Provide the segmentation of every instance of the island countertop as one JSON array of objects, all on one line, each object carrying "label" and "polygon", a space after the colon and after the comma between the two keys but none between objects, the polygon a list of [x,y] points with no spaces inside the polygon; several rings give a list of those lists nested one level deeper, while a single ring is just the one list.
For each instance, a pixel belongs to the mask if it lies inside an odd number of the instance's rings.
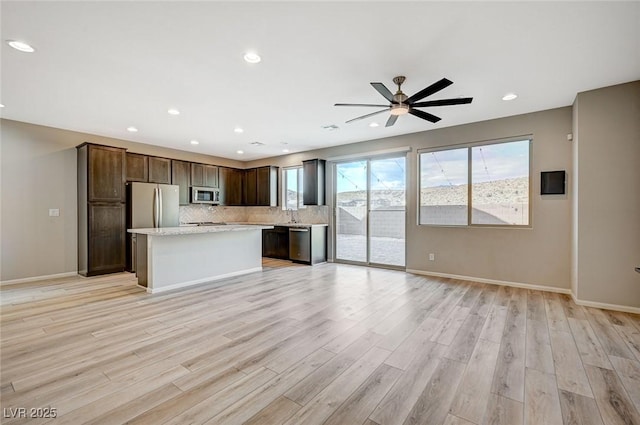
[{"label": "island countertop", "polygon": [[225,232],[255,230],[268,229],[272,229],[274,225],[241,224],[229,224],[225,225],[201,226],[184,226],[176,227],[148,228],[128,229],[128,233],[142,234],[152,236],[169,236],[182,235],[199,234]]}]

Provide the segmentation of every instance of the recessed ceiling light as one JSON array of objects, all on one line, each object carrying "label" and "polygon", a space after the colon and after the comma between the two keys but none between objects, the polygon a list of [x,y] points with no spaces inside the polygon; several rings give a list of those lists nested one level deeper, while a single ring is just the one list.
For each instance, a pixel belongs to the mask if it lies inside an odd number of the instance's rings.
[{"label": "recessed ceiling light", "polygon": [[516,99],[518,97],[517,94],[513,93],[509,93],[502,97],[502,100],[507,101]]},{"label": "recessed ceiling light", "polygon": [[171,108],[167,110],[168,114],[173,115],[179,115],[180,113],[179,109]]},{"label": "recessed ceiling light", "polygon": [[193,145],[198,145],[199,143],[200,142],[196,140],[192,140],[189,142]]},{"label": "recessed ceiling light", "polygon": [[289,152],[289,149],[282,149],[282,152],[287,153]]},{"label": "recessed ceiling light", "polygon": [[261,61],[261,57],[257,54],[254,52],[247,52],[244,56],[244,60],[249,63],[256,64],[254,63],[258,63]]},{"label": "recessed ceiling light", "polygon": [[243,154],[244,152],[245,151],[239,150],[237,150],[237,154]]},{"label": "recessed ceiling light", "polygon": [[373,128],[375,127],[377,127],[380,125],[376,122],[372,122],[368,125]]},{"label": "recessed ceiling light", "polygon": [[0,108],[4,108],[6,106],[4,104],[0,104]]},{"label": "recessed ceiling light", "polygon": [[129,126],[128,128],[127,126],[127,131],[132,132],[138,132],[138,129],[137,128],[133,126]]},{"label": "recessed ceiling light", "polygon": [[238,127],[237,126],[234,130],[235,133],[242,133],[245,131],[242,128]]},{"label": "recessed ceiling light", "polygon": [[26,43],[21,41],[13,40],[7,40],[7,44],[15,49],[20,51],[22,52],[31,53],[35,51],[33,47]]}]

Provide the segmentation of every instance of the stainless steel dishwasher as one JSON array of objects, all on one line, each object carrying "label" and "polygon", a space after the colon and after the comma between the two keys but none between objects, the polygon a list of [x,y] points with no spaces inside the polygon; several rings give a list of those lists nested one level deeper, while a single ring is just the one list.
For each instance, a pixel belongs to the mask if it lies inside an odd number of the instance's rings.
[{"label": "stainless steel dishwasher", "polygon": [[289,227],[289,252],[290,260],[310,263],[311,259],[311,233],[309,227]]}]

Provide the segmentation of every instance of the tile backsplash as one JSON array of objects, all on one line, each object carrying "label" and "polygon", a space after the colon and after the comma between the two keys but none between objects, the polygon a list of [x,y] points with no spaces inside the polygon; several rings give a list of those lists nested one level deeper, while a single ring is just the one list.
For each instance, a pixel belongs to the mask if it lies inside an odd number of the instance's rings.
[{"label": "tile backsplash", "polygon": [[280,207],[235,207],[223,206],[201,205],[195,205],[190,205],[180,206],[180,223],[197,222],[240,222],[263,223],[286,223],[291,221],[291,214],[296,222],[314,224],[328,223],[329,215],[329,206],[308,206],[302,209],[295,211],[288,211],[284,210]]}]

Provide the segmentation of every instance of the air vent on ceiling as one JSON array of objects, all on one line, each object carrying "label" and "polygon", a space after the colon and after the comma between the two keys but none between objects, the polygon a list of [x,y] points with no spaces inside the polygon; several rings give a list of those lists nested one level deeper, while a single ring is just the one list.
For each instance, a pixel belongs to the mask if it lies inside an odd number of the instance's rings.
[{"label": "air vent on ceiling", "polygon": [[265,145],[264,143],[257,141],[253,142],[252,142],[249,144],[256,146],[261,146]]},{"label": "air vent on ceiling", "polygon": [[331,125],[326,125],[322,126],[322,128],[328,131],[334,131],[339,129],[339,127],[338,126],[334,124],[329,124]]}]

